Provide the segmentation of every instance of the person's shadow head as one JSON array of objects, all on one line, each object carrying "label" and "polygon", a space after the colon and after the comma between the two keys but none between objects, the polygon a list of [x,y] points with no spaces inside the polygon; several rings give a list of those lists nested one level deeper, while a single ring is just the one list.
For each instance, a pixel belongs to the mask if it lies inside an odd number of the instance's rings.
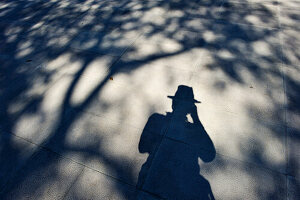
[{"label": "person's shadow head", "polygon": [[196,111],[196,103],[202,103],[194,98],[194,95],[192,87],[187,86],[183,85],[179,85],[177,90],[174,96],[168,96],[168,98],[172,99],[172,106],[173,114],[176,113],[176,119],[186,119],[186,117],[189,113],[193,119],[194,120],[195,115],[194,115]]},{"label": "person's shadow head", "polygon": [[202,103],[199,101],[194,99],[194,97],[193,88],[188,86],[183,85],[179,85],[177,89],[177,91],[176,91],[174,96],[168,96],[168,98],[170,98],[174,100],[178,100],[189,101],[195,103]]},{"label": "person's shadow head", "polygon": [[[163,198],[172,199],[214,199],[209,183],[200,173],[200,167],[198,162],[198,158],[205,162],[210,162],[215,158],[216,152],[213,143],[199,119],[196,104],[201,102],[194,98],[193,88],[183,85],[179,85],[174,96],[168,96],[172,101],[172,112],[165,115],[155,113],[150,116],[145,126],[140,139],[139,146],[139,153],[149,153],[147,160],[142,167],[138,179],[137,188],[157,195]],[[192,117],[192,123],[186,119],[188,115]]]}]

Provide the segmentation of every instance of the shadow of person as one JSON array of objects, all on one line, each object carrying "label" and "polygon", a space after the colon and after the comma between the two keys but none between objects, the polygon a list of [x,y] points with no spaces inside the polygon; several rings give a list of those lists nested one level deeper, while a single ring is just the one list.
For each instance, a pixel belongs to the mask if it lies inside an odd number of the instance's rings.
[{"label": "shadow of person", "polygon": [[[173,112],[169,112],[164,115],[156,113],[151,115],[142,133],[139,144],[139,153],[149,153],[147,160],[143,165],[140,171],[137,184],[137,189],[157,196],[161,198],[171,199],[190,200],[195,199],[199,200],[214,199],[209,182],[204,177],[200,175],[200,168],[198,162],[198,157],[205,162],[210,162],[215,158],[216,152],[212,141],[206,132],[198,117],[196,103],[201,103],[194,99],[193,88],[183,85],[179,85],[177,90],[174,96],[168,96],[172,101],[172,106]],[[137,196],[137,199],[145,199],[140,191]],[[188,122],[187,117],[190,114],[193,122]]]}]

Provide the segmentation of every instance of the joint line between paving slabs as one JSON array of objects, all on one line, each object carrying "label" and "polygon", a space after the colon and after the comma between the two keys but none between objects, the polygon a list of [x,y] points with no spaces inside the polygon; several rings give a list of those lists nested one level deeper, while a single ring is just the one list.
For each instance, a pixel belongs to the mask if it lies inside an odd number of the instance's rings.
[{"label": "joint line between paving slabs", "polygon": [[65,199],[71,190],[71,189],[75,184],[80,177],[83,173],[85,168],[83,165],[82,168],[80,172],[76,177],[73,182],[72,182],[70,186],[63,196],[62,199],[63,200]]},{"label": "joint line between paving slabs", "polygon": [[285,73],[285,66],[286,68],[284,61],[284,53],[283,34],[283,30],[281,22],[281,7],[279,6],[279,2],[278,0],[276,1],[278,6],[277,8],[278,12],[278,16],[279,32],[280,47],[281,59],[281,65],[280,70],[282,78],[283,86],[283,91],[284,95],[283,104],[284,102],[283,110],[284,136],[284,143],[285,163],[286,161],[285,166],[285,196],[287,200],[288,198],[288,184],[289,164],[289,157],[288,150],[289,140],[288,133],[287,114],[288,105],[287,94],[286,80]]},{"label": "joint line between paving slabs", "polygon": [[[197,67],[200,67],[202,63],[202,60],[205,54],[205,53],[206,52],[202,51],[199,56],[199,60],[198,58],[195,63],[192,71],[193,73],[192,72],[191,82],[192,86],[197,83],[196,82],[195,77],[197,77]],[[222,0],[222,2],[219,7],[218,10],[220,11],[223,6],[223,5],[225,2],[225,0]],[[215,30],[216,24],[215,23],[212,27],[214,31]],[[209,45],[207,45],[206,42],[203,47],[204,48]],[[212,18],[213,19],[208,19],[210,20],[217,21],[216,19]],[[218,4],[215,1],[214,5]],[[199,33],[199,32],[200,31],[196,32]],[[211,52],[211,50],[208,51]],[[190,13],[189,15],[191,15]],[[200,33],[202,33],[201,31]]]}]

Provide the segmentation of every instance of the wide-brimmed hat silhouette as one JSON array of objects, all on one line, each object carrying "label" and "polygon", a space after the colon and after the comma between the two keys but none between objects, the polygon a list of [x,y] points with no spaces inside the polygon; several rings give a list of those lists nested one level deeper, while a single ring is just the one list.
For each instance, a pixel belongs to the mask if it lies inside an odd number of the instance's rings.
[{"label": "wide-brimmed hat silhouette", "polygon": [[188,101],[195,103],[202,103],[199,101],[194,99],[194,95],[192,87],[190,87],[183,85],[179,85],[177,90],[174,96],[168,96],[168,98],[179,100]]}]

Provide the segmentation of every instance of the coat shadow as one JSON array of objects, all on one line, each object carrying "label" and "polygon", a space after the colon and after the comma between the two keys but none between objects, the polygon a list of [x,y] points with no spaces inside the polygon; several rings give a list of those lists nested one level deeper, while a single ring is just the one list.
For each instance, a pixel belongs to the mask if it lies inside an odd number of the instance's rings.
[{"label": "coat shadow", "polygon": [[[200,173],[199,158],[205,162],[210,162],[214,160],[216,153],[213,143],[200,121],[198,116],[196,104],[201,102],[194,99],[193,88],[184,85],[180,85],[177,90],[174,96],[168,96],[172,101],[172,112],[169,112],[164,115],[156,113],[150,116],[143,130],[138,147],[140,153],[148,153],[149,155],[146,161],[143,165],[140,171],[137,184],[137,189],[164,199],[195,199],[199,200],[214,199],[214,197],[209,182]],[[140,192],[136,199],[143,199]],[[191,116],[192,122],[189,122],[187,116]]]}]

